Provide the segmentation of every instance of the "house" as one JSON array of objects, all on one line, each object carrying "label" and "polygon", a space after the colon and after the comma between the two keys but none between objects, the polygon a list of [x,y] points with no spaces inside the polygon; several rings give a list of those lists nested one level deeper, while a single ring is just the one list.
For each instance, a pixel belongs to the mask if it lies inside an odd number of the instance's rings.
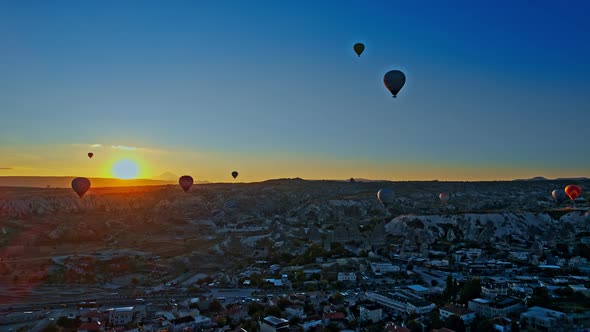
[{"label": "house", "polygon": [[391,332],[411,332],[411,330],[405,327],[394,324],[396,323],[391,322],[387,322],[385,327],[386,331]]},{"label": "house", "polygon": [[480,316],[487,318],[490,318],[508,316],[512,313],[519,313],[525,308],[522,304],[518,299],[509,297],[505,298],[496,300],[489,300],[477,298],[468,302],[468,308],[473,311]]},{"label": "house", "polygon": [[491,284],[487,284],[481,285],[481,294],[487,298],[494,299],[500,296],[504,297],[508,296],[509,292],[511,289],[510,287],[504,284],[493,283]]},{"label": "house", "polygon": [[439,309],[440,317],[443,320],[445,320],[452,315],[456,315],[456,316],[460,317],[466,326],[470,324],[476,317],[475,312],[468,309],[463,306],[446,306]]},{"label": "house", "polygon": [[81,322],[88,322],[86,323],[95,322],[100,322],[102,319],[102,314],[95,310],[91,310],[81,314],[80,319]]},{"label": "house", "polygon": [[393,265],[390,263],[371,263],[370,265],[373,273],[378,274],[388,273],[399,272],[401,270],[399,266]]},{"label": "house", "polygon": [[97,322],[87,322],[83,323],[78,327],[77,332],[103,332],[104,328],[101,323]]},{"label": "house", "polygon": [[520,319],[523,331],[525,328],[534,329],[538,331],[550,331],[561,332],[570,331],[570,327],[568,326],[571,321],[565,313],[536,306],[530,308],[525,312],[520,315]]},{"label": "house", "polygon": [[285,312],[286,312],[289,318],[297,317],[300,318],[305,318],[304,308],[302,305],[294,304],[285,308]]},{"label": "house", "polygon": [[503,317],[497,317],[492,320],[492,321],[495,331],[502,332],[512,332],[512,322],[510,319]]},{"label": "house", "polygon": [[426,314],[434,310],[435,306],[434,304],[418,296],[399,291],[397,292],[367,292],[367,298],[372,301],[402,313]]},{"label": "house", "polygon": [[306,318],[301,324],[301,325],[305,332],[306,331],[307,331],[321,325],[322,323],[321,317],[316,315]]},{"label": "house", "polygon": [[359,309],[359,320],[362,321],[371,321],[372,323],[376,323],[381,321],[382,319],[382,308],[379,307],[375,305],[370,305],[368,306],[360,306]]},{"label": "house", "polygon": [[114,308],[109,310],[109,323],[114,326],[119,326],[126,325],[134,321],[134,307],[132,306],[130,307],[126,307]]},{"label": "house", "polygon": [[353,272],[339,272],[338,275],[338,281],[356,281],[357,279],[356,274]]},{"label": "house", "polygon": [[328,324],[331,322],[337,321],[341,321],[345,320],[345,315],[343,312],[333,311],[331,312],[324,312],[323,317],[324,324]]},{"label": "house", "polygon": [[276,332],[280,331],[284,332],[289,331],[289,322],[286,320],[282,318],[278,318],[274,316],[268,316],[263,319],[263,320],[259,322],[260,332]]},{"label": "house", "polygon": [[423,296],[429,294],[430,292],[429,288],[424,287],[420,285],[409,285],[405,287],[413,293],[419,296]]}]

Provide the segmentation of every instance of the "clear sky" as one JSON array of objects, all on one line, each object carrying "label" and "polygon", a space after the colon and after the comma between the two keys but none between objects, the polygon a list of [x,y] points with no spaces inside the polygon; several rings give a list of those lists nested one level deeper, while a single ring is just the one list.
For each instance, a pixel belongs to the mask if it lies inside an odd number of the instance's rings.
[{"label": "clear sky", "polygon": [[[231,170],[241,171],[238,180],[253,181],[281,177],[344,179],[350,177],[399,180],[422,179],[509,179],[541,175],[547,177],[590,176],[588,138],[590,119],[590,2],[586,1],[449,1],[158,1],[0,1],[0,175],[36,175],[112,176],[113,163],[127,158],[139,163],[140,177],[153,177],[165,172],[193,175],[197,180],[229,181]],[[383,74],[390,69],[404,70],[408,81],[395,100],[382,84]],[[354,54],[351,45],[362,41],[367,47],[360,59]],[[90,150],[96,154],[91,160],[85,155]]]}]

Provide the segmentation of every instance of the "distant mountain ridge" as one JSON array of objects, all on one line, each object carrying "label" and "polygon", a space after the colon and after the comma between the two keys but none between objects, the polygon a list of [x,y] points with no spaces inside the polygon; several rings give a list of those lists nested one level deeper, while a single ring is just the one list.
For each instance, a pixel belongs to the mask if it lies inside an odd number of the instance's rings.
[{"label": "distant mountain ridge", "polygon": [[[0,176],[0,186],[9,187],[31,187],[46,188],[47,186],[55,188],[67,188],[71,186],[71,181],[76,177],[72,176]],[[116,187],[139,186],[150,186],[165,185],[177,183],[176,181],[169,181],[146,179],[136,179],[126,180],[111,178],[89,178],[92,184],[92,187]]]},{"label": "distant mountain ridge", "polygon": [[548,179],[544,177],[540,176],[536,176],[538,177],[535,177],[527,179],[516,179],[512,181],[564,181],[568,180],[575,181],[585,180],[589,180],[590,178],[586,177],[578,177],[564,178]]}]

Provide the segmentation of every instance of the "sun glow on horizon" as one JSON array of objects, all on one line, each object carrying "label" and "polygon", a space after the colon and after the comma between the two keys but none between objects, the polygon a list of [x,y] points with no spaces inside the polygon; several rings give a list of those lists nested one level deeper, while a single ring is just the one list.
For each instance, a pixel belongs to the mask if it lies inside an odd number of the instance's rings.
[{"label": "sun glow on horizon", "polygon": [[112,167],[112,173],[114,177],[121,179],[136,179],[139,174],[139,168],[138,164],[134,161],[130,159],[123,159],[116,162]]}]

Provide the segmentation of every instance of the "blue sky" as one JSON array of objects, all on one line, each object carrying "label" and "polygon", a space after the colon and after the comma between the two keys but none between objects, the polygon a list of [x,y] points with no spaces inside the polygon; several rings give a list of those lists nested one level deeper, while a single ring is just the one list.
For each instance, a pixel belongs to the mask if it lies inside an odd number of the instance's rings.
[{"label": "blue sky", "polygon": [[[253,180],[276,176],[298,176],[298,162],[319,166],[302,174],[307,177],[328,178],[347,174],[395,179],[456,178],[491,179],[532,175],[589,176],[585,138],[590,118],[590,48],[589,2],[492,2],[477,4],[471,1],[443,2],[349,1],[1,1],[0,6],[0,113],[0,167],[14,168],[1,174],[69,174],[78,159],[67,157],[72,144],[126,145],[178,153],[167,163],[145,156],[153,175],[165,171],[202,173],[204,177],[216,179],[227,172],[214,164],[220,159],[251,170]],[[381,83],[384,72],[398,68],[406,73],[407,83],[395,100]],[[285,173],[262,171],[260,165],[271,159],[282,160]],[[195,155],[216,156],[202,165],[188,165]],[[355,41],[367,44],[361,59],[351,51]],[[14,155],[15,148],[24,154],[40,154],[36,161]],[[58,149],[61,158],[45,164]]]}]

